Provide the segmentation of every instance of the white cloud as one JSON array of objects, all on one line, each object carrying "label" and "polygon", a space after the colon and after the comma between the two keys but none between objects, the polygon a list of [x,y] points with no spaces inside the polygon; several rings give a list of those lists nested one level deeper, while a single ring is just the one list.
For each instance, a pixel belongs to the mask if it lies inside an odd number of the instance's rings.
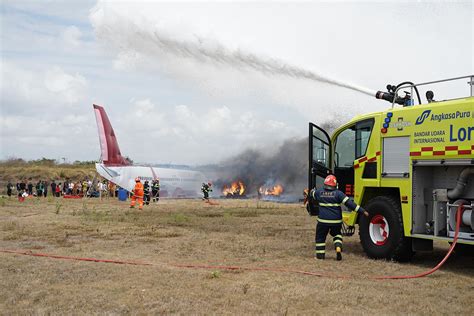
[{"label": "white cloud", "polygon": [[60,18],[62,21],[87,22],[87,14],[90,8],[97,0],[68,0],[62,1],[54,0],[32,1],[2,0],[2,5],[4,5],[6,10],[11,8],[16,9],[26,17],[33,15],[39,16],[46,20],[47,17],[54,18],[52,17]]},{"label": "white cloud", "polygon": [[81,44],[81,38],[83,34],[82,33],[79,28],[73,25],[74,26],[69,26],[64,29],[61,34],[61,37],[65,44],[74,47],[72,48],[77,48],[82,45]]},{"label": "white cloud", "polygon": [[135,111],[135,115],[139,118],[155,114],[153,112],[155,108],[155,105],[149,100],[151,99],[145,99],[143,100],[139,100],[135,102],[134,101]]},{"label": "white cloud", "polygon": [[49,68],[29,69],[5,60],[2,64],[2,77],[9,80],[3,80],[0,91],[2,100],[2,105],[5,111],[18,111],[18,107],[26,107],[29,109],[45,106],[52,107],[73,106],[85,98],[88,83],[86,79],[78,73],[68,73],[58,66],[53,66]]},{"label": "white cloud", "polygon": [[94,159],[87,156],[93,152],[89,138],[95,131],[92,113],[88,116],[84,112],[85,108],[81,106],[87,95],[88,83],[84,76],[77,73],[70,73],[58,66],[42,66],[30,67],[5,60],[2,64],[2,77],[9,80],[2,80],[0,93],[1,97],[2,111],[0,115],[0,141],[4,157],[11,156],[22,157],[27,159],[43,157],[69,156],[73,159]]},{"label": "white cloud", "polygon": [[50,112],[45,115],[38,114],[32,115],[0,114],[0,142],[2,145],[2,152],[3,158],[13,156],[28,159],[35,159],[43,157],[53,158],[66,157],[73,161],[77,159],[82,160],[87,160],[96,159],[99,152],[97,136],[95,124],[93,120],[93,114],[87,115],[72,114],[71,111],[55,111],[51,113],[47,108],[43,108],[43,112]]},{"label": "white cloud", "polygon": [[[243,111],[225,106],[212,106],[207,109],[200,109],[181,104],[173,106],[157,105],[149,98],[143,99],[131,99],[127,110],[122,119],[116,120],[116,113],[111,113],[110,118],[119,142],[122,153],[131,157],[136,161],[149,162],[165,162],[169,159],[176,163],[199,163],[214,162],[240,152],[244,148],[269,146],[269,138],[272,145],[281,143],[290,135],[294,135],[298,132],[289,125],[281,121],[267,118],[248,111]],[[166,112],[159,111],[167,108]]]},{"label": "white cloud", "polygon": [[44,77],[44,85],[48,90],[66,101],[67,103],[72,104],[76,103],[84,97],[85,91],[87,85],[87,81],[84,77],[77,73],[73,74],[69,74],[59,67],[56,66],[46,71]]},{"label": "white cloud", "polygon": [[115,69],[125,71],[132,71],[138,68],[140,64],[144,64],[143,57],[137,52],[133,50],[127,50],[129,51],[119,52],[113,63]]},{"label": "white cloud", "polygon": [[23,139],[27,139],[32,137],[45,138],[53,137],[54,138],[59,137],[63,140],[58,144],[65,144],[70,138],[70,136],[78,136],[89,128],[93,126],[93,124],[88,117],[81,115],[74,115],[63,113],[59,113],[53,118],[43,118],[15,115],[8,115],[0,116],[0,121],[2,124],[2,137],[9,138],[13,138],[18,137]]}]

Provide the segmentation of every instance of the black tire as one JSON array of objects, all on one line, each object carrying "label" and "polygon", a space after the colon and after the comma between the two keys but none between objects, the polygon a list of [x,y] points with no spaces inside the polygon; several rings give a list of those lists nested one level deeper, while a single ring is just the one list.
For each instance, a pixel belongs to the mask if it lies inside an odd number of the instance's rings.
[{"label": "black tire", "polygon": [[[409,261],[412,257],[414,253],[412,250],[411,239],[404,236],[400,202],[396,199],[390,196],[379,196],[370,200],[365,207],[369,213],[369,217],[361,216],[359,220],[359,231],[360,241],[363,248],[368,257],[375,259],[383,259],[401,261]],[[377,244],[372,238],[369,231],[371,222],[383,218],[388,225],[388,236],[384,236],[385,239]]]}]

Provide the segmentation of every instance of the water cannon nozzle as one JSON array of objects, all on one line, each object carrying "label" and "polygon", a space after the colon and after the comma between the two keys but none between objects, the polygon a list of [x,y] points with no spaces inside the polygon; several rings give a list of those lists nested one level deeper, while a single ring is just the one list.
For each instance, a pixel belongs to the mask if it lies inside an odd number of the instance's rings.
[{"label": "water cannon nozzle", "polygon": [[397,88],[398,87],[389,84],[387,87],[388,92],[378,91],[377,90],[376,95],[375,94],[376,99],[380,99],[385,100],[391,103],[394,103],[402,105],[406,105],[407,99],[411,97],[408,94],[404,97],[395,96],[395,92]]},{"label": "water cannon nozzle", "polygon": [[375,97],[377,98],[375,99],[380,99],[385,100],[389,102],[393,102],[394,96],[394,94],[389,92],[377,91]]}]

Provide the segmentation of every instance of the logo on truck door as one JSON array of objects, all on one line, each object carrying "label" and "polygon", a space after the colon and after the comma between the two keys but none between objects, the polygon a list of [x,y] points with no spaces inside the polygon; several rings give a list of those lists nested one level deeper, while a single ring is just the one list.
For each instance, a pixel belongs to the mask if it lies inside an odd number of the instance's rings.
[{"label": "logo on truck door", "polygon": [[423,124],[426,119],[430,118],[431,121],[439,122],[447,120],[455,120],[460,119],[471,118],[474,114],[469,111],[464,111],[446,112],[434,114],[431,114],[431,110],[426,110],[422,112],[422,114],[417,118],[416,123],[416,125],[420,125]]},{"label": "logo on truck door", "polygon": [[431,110],[426,110],[417,118],[416,123],[416,125],[418,125],[422,124],[425,120],[426,119],[428,118],[431,112]]}]

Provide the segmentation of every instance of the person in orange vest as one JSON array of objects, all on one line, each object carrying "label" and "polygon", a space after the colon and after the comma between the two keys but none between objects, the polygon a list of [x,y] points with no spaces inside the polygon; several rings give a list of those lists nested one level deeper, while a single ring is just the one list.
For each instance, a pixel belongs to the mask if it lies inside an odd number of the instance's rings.
[{"label": "person in orange vest", "polygon": [[134,208],[137,198],[138,200],[139,210],[141,210],[144,208],[143,207],[144,188],[139,177],[138,176],[135,180],[136,183],[134,189],[132,190],[132,194],[130,208]]}]

